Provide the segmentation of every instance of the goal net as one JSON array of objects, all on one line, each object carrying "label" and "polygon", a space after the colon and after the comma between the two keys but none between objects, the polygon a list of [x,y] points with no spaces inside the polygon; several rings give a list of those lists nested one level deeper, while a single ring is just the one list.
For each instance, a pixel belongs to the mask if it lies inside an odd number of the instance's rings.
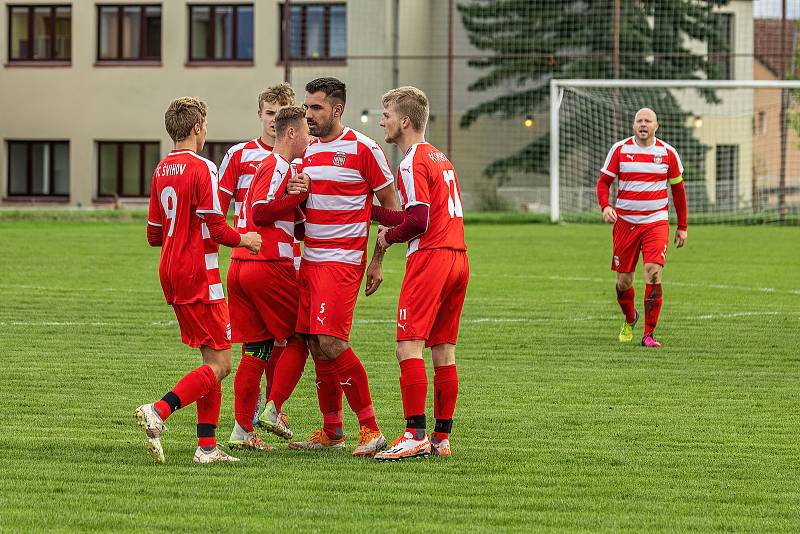
[{"label": "goal net", "polygon": [[683,162],[690,223],[766,223],[798,224],[800,214],[800,82],[774,81],[722,81],[554,80],[551,84],[551,218],[555,221],[595,220],[600,218],[596,195],[597,178],[610,148],[616,142],[633,135],[633,119],[639,108],[650,107],[657,113],[659,126],[656,136],[676,148]]}]

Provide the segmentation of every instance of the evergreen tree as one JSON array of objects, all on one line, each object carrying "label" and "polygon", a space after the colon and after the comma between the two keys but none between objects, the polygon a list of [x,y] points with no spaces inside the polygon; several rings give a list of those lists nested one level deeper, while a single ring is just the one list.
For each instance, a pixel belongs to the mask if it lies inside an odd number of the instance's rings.
[{"label": "evergreen tree", "polygon": [[[613,0],[473,0],[457,5],[472,44],[481,50],[491,52],[491,57],[469,60],[469,66],[485,71],[468,89],[477,92],[513,84],[515,90],[479,104],[466,112],[461,120],[461,128],[469,128],[482,114],[515,118],[546,110],[549,106],[549,82],[551,78],[612,78]],[[693,52],[687,47],[686,38],[709,43],[716,50],[727,50],[714,8],[727,4],[729,0],[621,0],[620,33],[620,79],[681,79],[718,78],[721,73],[719,62],[710,61],[706,55]],[[673,119],[662,125],[657,135],[678,148],[682,155],[687,180],[702,180],[705,148],[693,135],[693,129],[686,124],[690,111],[683,112],[668,89],[634,90],[619,89],[615,96],[610,89],[606,96],[612,101],[651,107],[659,114],[667,114]],[[493,162],[485,170],[486,175],[501,182],[514,173],[546,172],[549,158],[549,133],[545,133],[516,153]],[[608,146],[630,133],[633,116],[626,108],[615,129],[613,105],[592,116],[593,135],[603,137],[592,142]],[[567,111],[561,118],[561,132],[573,139],[581,138],[580,122],[587,119]],[[714,91],[700,91],[707,101],[716,102]],[[585,171],[597,175],[597,162],[590,162]],[[593,95],[603,92],[592,90]]]}]

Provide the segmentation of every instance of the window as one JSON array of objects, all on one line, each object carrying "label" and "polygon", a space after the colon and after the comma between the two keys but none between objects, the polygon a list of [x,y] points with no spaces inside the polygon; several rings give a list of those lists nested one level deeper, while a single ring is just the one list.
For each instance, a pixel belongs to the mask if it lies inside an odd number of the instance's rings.
[{"label": "window", "polygon": [[739,166],[738,162],[739,150],[739,145],[716,145],[716,203],[717,209],[724,210],[732,210],[736,208],[737,190]]},{"label": "window", "polygon": [[[313,61],[321,60],[330,61],[340,61],[346,59],[347,49],[346,8],[345,4],[292,4],[290,8],[289,50],[290,60]],[[279,5],[281,22],[283,19],[283,5]],[[283,59],[283,47],[281,46],[281,59]]]},{"label": "window", "polygon": [[161,5],[98,5],[98,24],[97,57],[98,61],[161,61]]},{"label": "window", "polygon": [[189,54],[189,61],[216,61],[220,62],[239,61],[246,61],[251,62],[253,58],[253,38],[254,34],[253,5],[190,5]]},{"label": "window", "polygon": [[35,141],[8,141],[8,196],[69,196],[69,142]]},{"label": "window", "polygon": [[71,58],[71,7],[67,5],[38,5],[32,6],[10,5],[9,10],[9,61],[53,61],[68,62]]},{"label": "window", "polygon": [[97,196],[146,197],[150,195],[150,183],[152,175],[160,159],[160,150],[158,142],[129,142],[99,142],[98,173],[99,186]]},{"label": "window", "polygon": [[213,162],[219,167],[228,149],[238,143],[235,141],[216,141],[214,142],[206,142],[204,148],[199,154]]},{"label": "window", "polygon": [[709,40],[708,49],[708,60],[712,68],[710,78],[725,80],[733,79],[734,73],[734,15],[729,13],[721,13],[716,15],[717,35]]}]

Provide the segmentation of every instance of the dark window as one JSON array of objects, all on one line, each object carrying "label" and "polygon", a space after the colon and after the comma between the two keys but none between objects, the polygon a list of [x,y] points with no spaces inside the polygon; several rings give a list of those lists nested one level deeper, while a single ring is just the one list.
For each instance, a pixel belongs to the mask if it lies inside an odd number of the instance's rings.
[{"label": "dark window", "polygon": [[717,33],[709,40],[708,49],[709,55],[708,59],[712,69],[710,78],[715,79],[728,80],[733,79],[734,73],[734,15],[729,13],[721,13],[716,15]]},{"label": "dark window", "polygon": [[206,142],[203,150],[199,152],[200,155],[208,159],[214,163],[219,167],[228,149],[238,143],[231,141],[215,141],[213,142]]},{"label": "dark window", "polygon": [[98,196],[143,197],[149,196],[151,176],[160,159],[159,142],[98,142],[98,175],[99,182],[98,191]]},{"label": "dark window", "polygon": [[71,57],[71,7],[67,5],[38,5],[34,6],[16,5],[9,5],[9,61],[69,61]]},{"label": "dark window", "polygon": [[31,141],[8,141],[8,196],[69,196],[69,142]]},{"label": "dark window", "polygon": [[736,208],[736,201],[738,196],[737,190],[739,167],[738,161],[739,149],[739,145],[716,145],[716,207],[720,210],[732,210]]},{"label": "dark window", "polygon": [[189,54],[189,61],[253,61],[253,37],[254,33],[253,10],[253,5],[216,5],[190,5]]},{"label": "dark window", "polygon": [[[345,60],[347,53],[346,5],[342,4],[292,4],[290,8],[289,51],[291,60]],[[279,5],[281,25],[281,40],[283,25],[283,5]],[[283,49],[281,45],[281,57],[283,60]]]},{"label": "dark window", "polygon": [[98,30],[97,57],[98,61],[154,60],[158,62],[161,58],[161,5],[98,5]]}]

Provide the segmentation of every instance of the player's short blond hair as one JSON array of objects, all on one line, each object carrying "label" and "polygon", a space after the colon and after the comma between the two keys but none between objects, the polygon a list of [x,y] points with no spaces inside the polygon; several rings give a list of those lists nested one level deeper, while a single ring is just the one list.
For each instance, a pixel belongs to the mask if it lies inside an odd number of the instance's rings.
[{"label": "player's short blond hair", "polygon": [[174,142],[179,142],[189,137],[194,126],[199,124],[202,127],[208,112],[208,105],[203,100],[193,97],[182,97],[172,101],[165,113],[165,126],[168,133]]},{"label": "player's short blond hair", "polygon": [[305,111],[302,107],[290,106],[281,109],[277,112],[274,125],[277,139],[283,139],[289,127],[299,127],[301,123],[305,120]]},{"label": "player's short blond hair", "polygon": [[295,105],[295,92],[289,84],[285,83],[275,85],[266,88],[258,95],[258,102],[259,110],[261,110],[264,102],[270,103],[279,106],[291,106]]},{"label": "player's short blond hair", "polygon": [[429,102],[427,97],[424,92],[417,88],[412,86],[405,86],[399,88],[393,89],[384,94],[382,98],[382,103],[384,107],[393,106],[395,110],[401,117],[409,117],[414,130],[418,132],[424,132],[429,116]]}]

